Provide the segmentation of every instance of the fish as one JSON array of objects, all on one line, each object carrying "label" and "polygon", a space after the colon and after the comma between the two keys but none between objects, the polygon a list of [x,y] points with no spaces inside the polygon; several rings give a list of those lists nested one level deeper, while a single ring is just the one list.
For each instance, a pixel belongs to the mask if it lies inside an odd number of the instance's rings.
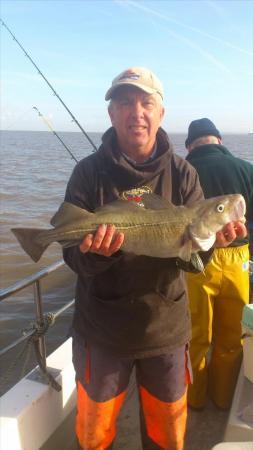
[{"label": "fish", "polygon": [[119,199],[100,207],[93,212],[86,210],[66,201],[62,203],[50,222],[53,228],[49,229],[37,228],[15,228],[11,229],[24,250],[35,262],[39,261],[44,252],[51,243],[58,242],[64,248],[75,246],[79,245],[87,234],[94,234],[100,224],[114,224],[117,230],[124,233],[124,240],[121,250],[138,255],[144,255],[152,257],[164,258],[179,257],[185,261],[190,261],[192,256],[197,254],[200,250],[207,251],[212,247],[216,239],[216,233],[231,221],[240,221],[245,223],[245,216],[246,209],[244,197],[238,193],[201,200],[190,206],[182,205],[176,206],[157,194],[145,193],[138,202]]}]

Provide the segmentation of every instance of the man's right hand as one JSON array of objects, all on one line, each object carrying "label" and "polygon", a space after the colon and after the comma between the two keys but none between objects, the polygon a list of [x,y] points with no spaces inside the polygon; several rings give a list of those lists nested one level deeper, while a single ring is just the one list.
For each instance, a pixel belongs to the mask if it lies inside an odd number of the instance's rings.
[{"label": "man's right hand", "polygon": [[110,225],[100,224],[95,234],[89,234],[85,236],[82,242],[79,246],[80,252],[85,253],[90,252],[99,254],[105,256],[110,256],[114,253],[118,251],[122,245],[124,240],[124,234],[121,232],[117,232],[116,227],[110,223]]}]

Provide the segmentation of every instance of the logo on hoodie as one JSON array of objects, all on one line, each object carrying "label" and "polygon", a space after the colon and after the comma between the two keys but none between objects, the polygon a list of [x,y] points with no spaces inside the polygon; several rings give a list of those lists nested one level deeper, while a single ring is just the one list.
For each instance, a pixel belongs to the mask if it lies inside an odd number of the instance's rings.
[{"label": "logo on hoodie", "polygon": [[152,189],[148,186],[143,186],[139,188],[135,188],[125,191],[121,194],[121,198],[130,202],[131,201],[138,203],[140,206],[144,206],[144,204],[142,202],[142,195],[144,194],[148,194],[152,193]]}]

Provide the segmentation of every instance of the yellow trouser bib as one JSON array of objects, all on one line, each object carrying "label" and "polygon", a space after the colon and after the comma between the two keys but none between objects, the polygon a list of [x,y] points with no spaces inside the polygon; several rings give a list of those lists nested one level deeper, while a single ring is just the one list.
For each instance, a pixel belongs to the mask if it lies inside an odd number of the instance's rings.
[{"label": "yellow trouser bib", "polygon": [[[207,391],[216,405],[222,408],[228,408],[231,403],[236,382],[241,362],[242,353],[241,336],[241,319],[243,306],[249,302],[249,249],[247,244],[240,247],[232,247],[215,249],[212,259],[205,269],[205,273],[195,274],[187,274],[188,289],[192,322],[192,338],[190,348],[190,353],[193,371],[193,384],[188,387],[188,402],[192,407],[199,408],[203,407],[206,401]],[[209,348],[212,343],[212,349]]]}]

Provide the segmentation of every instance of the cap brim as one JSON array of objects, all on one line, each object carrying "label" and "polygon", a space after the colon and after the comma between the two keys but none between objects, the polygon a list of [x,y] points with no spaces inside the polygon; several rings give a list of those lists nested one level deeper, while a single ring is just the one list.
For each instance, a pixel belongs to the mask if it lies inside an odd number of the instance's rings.
[{"label": "cap brim", "polygon": [[116,84],[116,85],[111,87],[107,92],[105,96],[105,99],[106,101],[111,99],[113,94],[117,90],[120,88],[120,87],[130,85],[128,86],[133,86],[149,94],[159,93],[158,94],[162,97],[161,93],[156,90],[153,89],[139,83],[129,82],[123,81]]}]

